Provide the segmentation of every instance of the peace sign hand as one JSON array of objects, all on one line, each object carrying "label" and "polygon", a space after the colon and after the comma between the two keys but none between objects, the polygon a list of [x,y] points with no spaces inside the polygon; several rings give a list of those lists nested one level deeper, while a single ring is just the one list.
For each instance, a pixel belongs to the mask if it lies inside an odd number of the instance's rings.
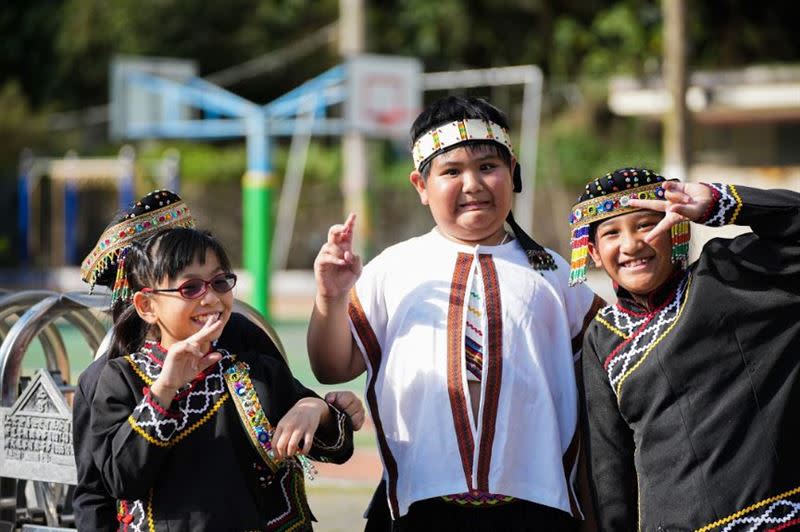
[{"label": "peace sign hand", "polygon": [[678,223],[685,221],[699,221],[708,210],[713,200],[713,196],[709,187],[698,183],[686,183],[674,181],[666,181],[661,184],[665,192],[665,200],[652,200],[630,199],[630,206],[645,209],[664,212],[666,216],[645,236],[645,241],[649,243]]},{"label": "peace sign hand", "polygon": [[211,342],[219,337],[223,328],[223,322],[216,318],[207,320],[199,331],[187,338],[171,345],[167,351],[162,372],[151,387],[151,392],[162,406],[169,405],[178,389],[192,380],[196,375],[221,359],[222,355],[218,352],[209,352],[211,348]]},{"label": "peace sign hand", "polygon": [[347,295],[360,275],[362,270],[361,258],[353,252],[353,231],[355,224],[356,215],[351,212],[344,224],[336,224],[329,229],[327,242],[322,246],[314,262],[314,269],[319,295],[324,298],[336,299]]}]

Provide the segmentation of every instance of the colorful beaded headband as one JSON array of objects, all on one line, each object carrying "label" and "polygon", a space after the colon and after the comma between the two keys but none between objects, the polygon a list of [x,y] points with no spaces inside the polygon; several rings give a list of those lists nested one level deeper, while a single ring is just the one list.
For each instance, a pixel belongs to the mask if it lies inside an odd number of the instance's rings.
[{"label": "colorful beaded headband", "polygon": [[[591,224],[613,217],[641,210],[630,205],[630,199],[655,200],[663,200],[666,195],[662,185],[667,179],[647,169],[625,168],[617,170],[587,184],[584,192],[573,207],[570,214],[571,246],[570,277],[569,282],[571,286],[585,281],[589,263],[588,250]],[[689,234],[688,222],[682,222],[672,227],[672,261],[685,267],[688,260]]]},{"label": "colorful beaded headband", "polygon": [[505,146],[514,158],[514,153],[509,133],[506,129],[496,123],[481,119],[464,119],[445,124],[432,129],[417,139],[412,148],[412,155],[416,171],[434,155],[448,148],[461,143],[471,141],[492,141]]},{"label": "colorful beaded headband", "polygon": [[94,248],[81,263],[81,278],[93,288],[95,284],[109,284],[112,289],[112,301],[127,298],[125,273],[123,268],[125,252],[132,242],[163,229],[173,227],[194,227],[194,222],[188,207],[175,193],[157,190],[144,197],[126,212],[122,221],[107,228],[100,237]]},{"label": "colorful beaded headband", "polygon": [[630,206],[630,199],[640,199],[645,200],[664,199],[664,191],[660,183],[653,183],[627,190],[616,192],[587,200],[580,203],[573,207],[570,219],[571,228],[586,225],[619,215],[640,210],[641,209]]}]

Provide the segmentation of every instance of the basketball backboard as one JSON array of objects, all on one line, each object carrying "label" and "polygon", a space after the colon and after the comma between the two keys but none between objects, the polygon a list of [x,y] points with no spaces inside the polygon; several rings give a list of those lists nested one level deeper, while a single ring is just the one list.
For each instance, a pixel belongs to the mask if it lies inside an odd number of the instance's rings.
[{"label": "basketball backboard", "polygon": [[194,61],[180,59],[124,56],[117,56],[112,60],[110,105],[111,109],[110,132],[113,138],[127,138],[131,126],[146,126],[159,123],[169,119],[186,119],[191,117],[191,108],[177,99],[170,97],[169,92],[149,90],[146,85],[135,77],[140,73],[181,83],[197,75],[197,67]]},{"label": "basketball backboard", "polygon": [[349,127],[370,136],[396,138],[407,136],[411,124],[421,109],[422,99],[421,79],[422,66],[419,60],[413,57],[372,55],[366,54],[353,57],[347,61],[347,84],[348,96],[346,101],[345,114]]}]

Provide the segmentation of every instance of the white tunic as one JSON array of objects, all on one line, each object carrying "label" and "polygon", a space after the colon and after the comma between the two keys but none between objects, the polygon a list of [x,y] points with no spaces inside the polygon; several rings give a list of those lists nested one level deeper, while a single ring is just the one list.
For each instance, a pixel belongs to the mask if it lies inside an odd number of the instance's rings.
[{"label": "white tunic", "polygon": [[[579,335],[594,296],[587,287],[568,288],[569,265],[551,250],[558,267],[555,271],[534,271],[516,240],[500,246],[468,246],[452,242],[435,230],[388,248],[367,264],[351,295],[350,317],[353,334],[366,360],[368,374],[366,398],[373,419],[383,462],[389,506],[395,519],[406,514],[411,503],[428,498],[471,491],[507,495],[575,513],[576,508],[570,482],[577,455],[577,404],[571,339]],[[481,406],[477,421],[473,418],[466,378],[464,340],[468,293],[476,260],[483,272],[486,313]]]}]

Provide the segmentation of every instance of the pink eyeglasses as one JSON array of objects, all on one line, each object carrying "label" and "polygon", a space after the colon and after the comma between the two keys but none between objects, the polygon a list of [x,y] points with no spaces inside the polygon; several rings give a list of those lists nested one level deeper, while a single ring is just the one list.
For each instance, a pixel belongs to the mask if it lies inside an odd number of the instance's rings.
[{"label": "pink eyeglasses", "polygon": [[185,299],[196,299],[205,295],[208,291],[209,287],[219,294],[226,293],[233,289],[237,281],[236,274],[229,272],[217,274],[208,281],[198,278],[188,279],[176,288],[161,289],[147,288],[140,289],[144,293],[177,292]]}]

